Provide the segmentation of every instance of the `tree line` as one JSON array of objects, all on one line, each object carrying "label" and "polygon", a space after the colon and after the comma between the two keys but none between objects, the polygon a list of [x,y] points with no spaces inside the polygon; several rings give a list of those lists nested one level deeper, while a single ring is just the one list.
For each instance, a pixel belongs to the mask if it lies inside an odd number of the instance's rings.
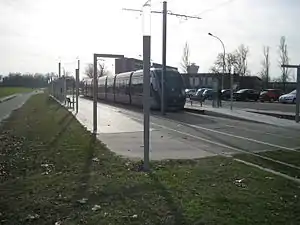
[{"label": "tree line", "polygon": [[20,87],[39,88],[46,87],[51,76],[54,76],[54,73],[41,74],[41,73],[30,74],[14,73],[9,73],[9,75],[7,76],[1,76],[0,74],[0,86],[15,87]]},{"label": "tree line", "polygon": [[[250,53],[249,47],[242,44],[237,47],[237,49],[232,52],[226,53],[224,58],[224,53],[219,53],[217,56],[215,61],[211,67],[209,72],[216,73],[223,73],[223,68],[225,73],[231,73],[232,68],[234,68],[234,72],[239,74],[241,76],[246,76],[251,75],[251,71],[248,67],[248,57]],[[294,79],[291,75],[291,71],[287,68],[282,68],[281,65],[285,64],[285,65],[289,64],[290,60],[288,53],[288,49],[285,36],[281,36],[279,44],[277,47],[278,53],[278,66],[281,72],[281,75],[272,79],[272,81],[282,82],[284,86],[288,82]],[[270,75],[270,46],[263,46],[262,52],[261,69],[257,75],[262,78],[263,83],[266,88],[271,80]],[[190,52],[188,43],[186,41],[184,48],[181,63],[182,70],[186,73],[188,73],[188,69],[191,64],[189,57],[190,57]]]}]

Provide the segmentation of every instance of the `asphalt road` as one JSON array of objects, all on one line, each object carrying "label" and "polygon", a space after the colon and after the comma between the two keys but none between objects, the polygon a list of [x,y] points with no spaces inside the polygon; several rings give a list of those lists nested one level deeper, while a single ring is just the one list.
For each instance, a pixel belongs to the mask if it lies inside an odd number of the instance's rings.
[{"label": "asphalt road", "polygon": [[[189,154],[188,147],[192,147],[205,152],[216,154],[223,154],[255,152],[274,150],[281,150],[294,151],[300,148],[300,132],[292,129],[263,124],[254,123],[229,119],[214,117],[183,112],[175,113],[169,113],[163,118],[159,112],[153,112],[151,116],[151,129],[154,131],[159,131],[162,135],[169,136],[173,139],[184,143],[181,153],[186,151],[186,154]],[[123,107],[114,105],[110,107],[127,117],[143,125],[143,115],[141,109]],[[113,139],[122,141],[116,134]],[[124,156],[128,150],[124,147]],[[164,148],[156,149],[158,151],[164,151]],[[131,142],[136,141],[131,138]],[[167,142],[165,146],[167,149]]]},{"label": "asphalt road", "polygon": [[[263,102],[252,102],[254,101],[249,102],[233,101],[233,106],[234,108],[245,109],[262,110],[271,111],[286,112],[295,113],[296,105],[294,104],[284,104],[276,102],[271,103],[267,102],[261,103]],[[223,108],[224,107],[229,108],[230,106],[230,101],[222,101]],[[207,100],[202,104],[211,106],[213,101]]]},{"label": "asphalt road", "polygon": [[27,93],[19,94],[15,97],[7,101],[0,103],[0,122],[9,116],[13,110],[15,110],[21,107],[33,94],[37,93],[38,92],[33,92],[31,93]]}]

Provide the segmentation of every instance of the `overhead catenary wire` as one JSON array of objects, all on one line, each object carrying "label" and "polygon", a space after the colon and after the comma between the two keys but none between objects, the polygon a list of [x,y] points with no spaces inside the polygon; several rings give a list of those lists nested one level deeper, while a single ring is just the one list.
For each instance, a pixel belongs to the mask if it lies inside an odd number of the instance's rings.
[{"label": "overhead catenary wire", "polygon": [[[173,13],[173,12],[169,10],[168,12],[167,10],[167,14],[173,16],[180,17],[188,19],[202,19],[202,18],[198,16],[186,15],[187,14]],[[138,9],[124,8],[121,10],[128,11],[137,12],[142,13],[142,10]],[[160,11],[156,11],[152,10],[151,13],[157,14],[161,14],[164,12]]]}]

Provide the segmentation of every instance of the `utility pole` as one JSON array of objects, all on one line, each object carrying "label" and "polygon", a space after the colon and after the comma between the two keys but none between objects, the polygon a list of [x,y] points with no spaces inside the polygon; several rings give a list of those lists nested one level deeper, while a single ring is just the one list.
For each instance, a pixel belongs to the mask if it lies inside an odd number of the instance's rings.
[{"label": "utility pole", "polygon": [[78,58],[78,68],[76,70],[76,113],[78,113],[79,104],[78,99],[79,101],[79,82],[80,66],[80,61]]},{"label": "utility pole", "polygon": [[93,73],[93,132],[96,136],[97,130],[97,97],[98,85],[97,68],[97,54],[94,54],[93,57],[93,68],[94,66]]},{"label": "utility pole", "polygon": [[150,159],[149,155],[150,147],[149,143],[150,135],[150,77],[151,55],[151,31],[150,33],[151,27],[151,6],[149,0],[143,5],[143,16],[144,20],[143,29],[143,103],[144,125],[144,157],[143,168],[145,171],[149,171],[150,167],[150,162],[149,164]]},{"label": "utility pole", "polygon": [[75,70],[76,76],[76,113],[78,113],[79,103],[78,101],[79,97],[79,69],[77,69]]},{"label": "utility pole", "polygon": [[161,114],[164,115],[165,115],[165,85],[166,67],[166,51],[167,33],[167,3],[165,0],[163,3],[163,20],[162,45],[162,67],[161,86]]},{"label": "utility pole", "polygon": [[[158,14],[163,14],[163,23],[162,42],[162,67],[161,86],[161,112],[163,116],[165,113],[165,104],[164,106],[165,100],[165,89],[164,91],[165,84],[164,79],[166,75],[166,56],[167,36],[167,15],[175,16],[180,18],[191,19],[201,19],[200,17],[196,16],[191,16],[183,14],[175,13],[168,11],[167,10],[167,3],[165,0],[163,3],[163,11],[152,11],[151,9],[151,13]],[[128,11],[136,12],[140,13],[144,11],[139,9],[135,9],[123,8],[123,10]]]},{"label": "utility pole", "polygon": [[232,111],[233,107],[233,82],[234,70],[234,66],[232,66],[230,77],[230,108]]},{"label": "utility pole", "polygon": [[298,124],[299,122],[299,114],[300,98],[300,65],[281,65],[281,67],[286,68],[296,68],[297,70],[297,78],[296,95],[296,105],[295,116],[295,120]]}]

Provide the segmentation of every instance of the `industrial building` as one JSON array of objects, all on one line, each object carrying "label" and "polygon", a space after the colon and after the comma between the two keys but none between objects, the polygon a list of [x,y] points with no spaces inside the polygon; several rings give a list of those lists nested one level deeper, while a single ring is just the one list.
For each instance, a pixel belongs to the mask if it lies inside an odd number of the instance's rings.
[{"label": "industrial building", "polygon": [[[143,69],[143,60],[133,58],[129,58],[123,57],[125,58],[121,58],[115,59],[115,74],[132,71]],[[160,68],[163,66],[160,64],[156,63],[152,63],[151,67]],[[178,68],[169,66],[166,67],[168,68],[178,70]]]}]

